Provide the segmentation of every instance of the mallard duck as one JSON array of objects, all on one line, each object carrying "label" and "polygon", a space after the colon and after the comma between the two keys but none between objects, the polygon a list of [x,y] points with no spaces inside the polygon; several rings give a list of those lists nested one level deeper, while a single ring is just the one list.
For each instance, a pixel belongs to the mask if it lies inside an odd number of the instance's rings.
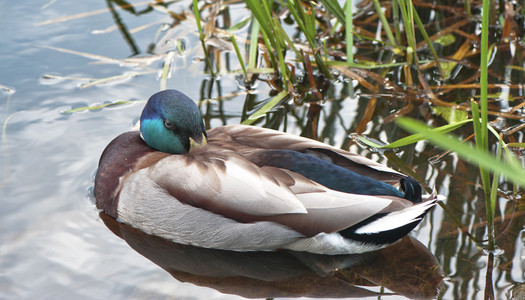
[{"label": "mallard duck", "polygon": [[95,195],[97,208],[120,222],[133,226],[148,234],[162,237],[178,243],[208,248],[241,251],[263,251],[285,249],[332,255],[370,252],[391,245],[413,230],[437,201],[434,195],[423,201],[419,183],[414,179],[361,156],[309,139],[273,130],[253,126],[235,125],[222,126],[206,131],[197,106],[189,97],[176,90],[164,90],[153,95],[146,104],[140,118],[140,130],[123,133],[112,141],[102,153],[95,180]]}]

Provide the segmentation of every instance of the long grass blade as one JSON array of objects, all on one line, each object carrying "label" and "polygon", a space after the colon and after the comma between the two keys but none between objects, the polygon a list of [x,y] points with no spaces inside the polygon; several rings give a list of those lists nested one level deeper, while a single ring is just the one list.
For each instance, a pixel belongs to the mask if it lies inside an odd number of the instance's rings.
[{"label": "long grass blade", "polygon": [[503,164],[501,160],[499,160],[487,151],[473,147],[471,144],[462,142],[452,135],[441,133],[434,131],[418,121],[406,118],[400,118],[396,121],[404,130],[422,135],[426,139],[433,144],[443,149],[451,149],[459,155],[463,159],[468,162],[472,163],[488,170],[499,173],[505,176],[510,180],[514,181],[521,184],[525,184],[525,170],[522,166],[514,164]]},{"label": "long grass blade", "polygon": [[415,62],[415,57],[417,57],[415,54],[416,47],[415,44],[414,26],[414,21],[412,13],[412,7],[411,0],[399,0],[398,3],[405,30],[406,38],[408,43],[407,56],[407,63],[411,64]]},{"label": "long grass blade", "polygon": [[201,23],[200,11],[198,5],[198,0],[193,0],[193,8],[195,16],[197,26],[199,34],[199,37],[204,54],[206,61],[208,65],[208,69],[212,76],[216,75],[215,74],[213,70],[213,66],[207,50],[205,39],[205,34],[203,31]]},{"label": "long grass blade", "polygon": [[[372,141],[364,137],[360,136],[357,137],[362,143],[368,146],[379,149],[393,149],[413,144],[426,139],[424,135],[418,133],[402,138],[393,142],[389,144],[379,144]],[[445,133],[450,132],[472,121],[470,118],[466,120],[460,121],[435,128],[431,129],[432,132],[441,133]]]},{"label": "long grass blade", "polygon": [[419,15],[413,6],[412,2],[411,4],[413,9],[413,13],[414,19],[419,30],[419,31],[423,37],[434,59],[436,65],[443,79],[447,78],[446,77],[445,73],[440,63],[438,55],[435,50],[428,34],[419,16]]},{"label": "long grass blade", "polygon": [[347,62],[349,63],[353,63],[354,59],[353,54],[353,21],[352,0],[348,0],[346,1],[345,12],[345,26],[346,46]]},{"label": "long grass blade", "polygon": [[257,62],[258,40],[258,35],[260,31],[260,27],[259,23],[256,18],[252,17],[252,26],[250,34],[249,56],[248,61],[248,68],[253,70],[256,66]]},{"label": "long grass blade", "polygon": [[[488,47],[489,21],[490,9],[489,0],[483,0],[482,21],[480,64],[480,115],[481,121],[480,126],[479,135],[476,135],[476,143],[479,149],[488,150],[488,130],[487,126],[488,122],[488,92],[487,88],[488,82]],[[488,173],[481,169],[483,185],[485,188],[485,194],[488,199],[489,196],[488,186],[489,184],[489,177]]]},{"label": "long grass blade", "polygon": [[375,10],[380,20],[389,41],[391,45],[396,45],[397,43],[393,35],[389,24],[382,10],[379,0],[372,0]]},{"label": "long grass blade", "polygon": [[235,35],[232,34],[231,36],[231,40],[233,45],[243,72],[246,81],[248,78],[247,70],[245,65],[244,60],[241,53],[235,38]]}]

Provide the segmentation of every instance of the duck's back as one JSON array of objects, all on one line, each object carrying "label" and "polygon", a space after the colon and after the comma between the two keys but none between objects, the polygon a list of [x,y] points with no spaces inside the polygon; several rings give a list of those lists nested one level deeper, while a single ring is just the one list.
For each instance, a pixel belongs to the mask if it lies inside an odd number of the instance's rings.
[{"label": "duck's back", "polygon": [[289,150],[313,156],[330,163],[373,179],[388,183],[394,186],[399,186],[400,179],[406,176],[381,164],[359,155],[310,139],[269,129],[259,127],[242,125],[229,125],[215,128],[208,131],[208,139],[209,143],[234,151],[241,154],[250,159],[253,157],[254,162],[260,161],[266,159],[257,157],[262,152],[259,150]]}]

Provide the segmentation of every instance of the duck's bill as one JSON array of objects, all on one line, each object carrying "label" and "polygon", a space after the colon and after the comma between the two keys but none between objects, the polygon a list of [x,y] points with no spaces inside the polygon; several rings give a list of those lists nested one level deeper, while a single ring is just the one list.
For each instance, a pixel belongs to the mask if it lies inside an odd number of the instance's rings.
[{"label": "duck's bill", "polygon": [[190,140],[190,151],[197,149],[203,146],[207,145],[207,139],[203,132],[201,138],[199,142],[191,137],[189,138]]}]

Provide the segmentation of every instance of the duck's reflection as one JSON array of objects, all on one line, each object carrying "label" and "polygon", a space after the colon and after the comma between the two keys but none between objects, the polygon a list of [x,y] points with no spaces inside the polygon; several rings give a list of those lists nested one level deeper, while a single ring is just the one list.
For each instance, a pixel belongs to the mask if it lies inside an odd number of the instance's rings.
[{"label": "duck's reflection", "polygon": [[385,295],[366,288],[373,286],[383,286],[392,292],[401,294],[411,298],[432,298],[436,296],[443,277],[437,261],[427,248],[414,239],[407,237],[391,247],[370,253],[359,255],[341,255],[331,256],[289,251],[265,252],[239,252],[209,249],[177,244],[159,237],[148,235],[132,227],[118,222],[104,213],[100,213],[101,218],[109,229],[124,240],[135,250],[167,271],[178,280],[212,288],[224,293],[235,294],[250,298],[259,297],[307,296],[312,297],[360,297]]}]

